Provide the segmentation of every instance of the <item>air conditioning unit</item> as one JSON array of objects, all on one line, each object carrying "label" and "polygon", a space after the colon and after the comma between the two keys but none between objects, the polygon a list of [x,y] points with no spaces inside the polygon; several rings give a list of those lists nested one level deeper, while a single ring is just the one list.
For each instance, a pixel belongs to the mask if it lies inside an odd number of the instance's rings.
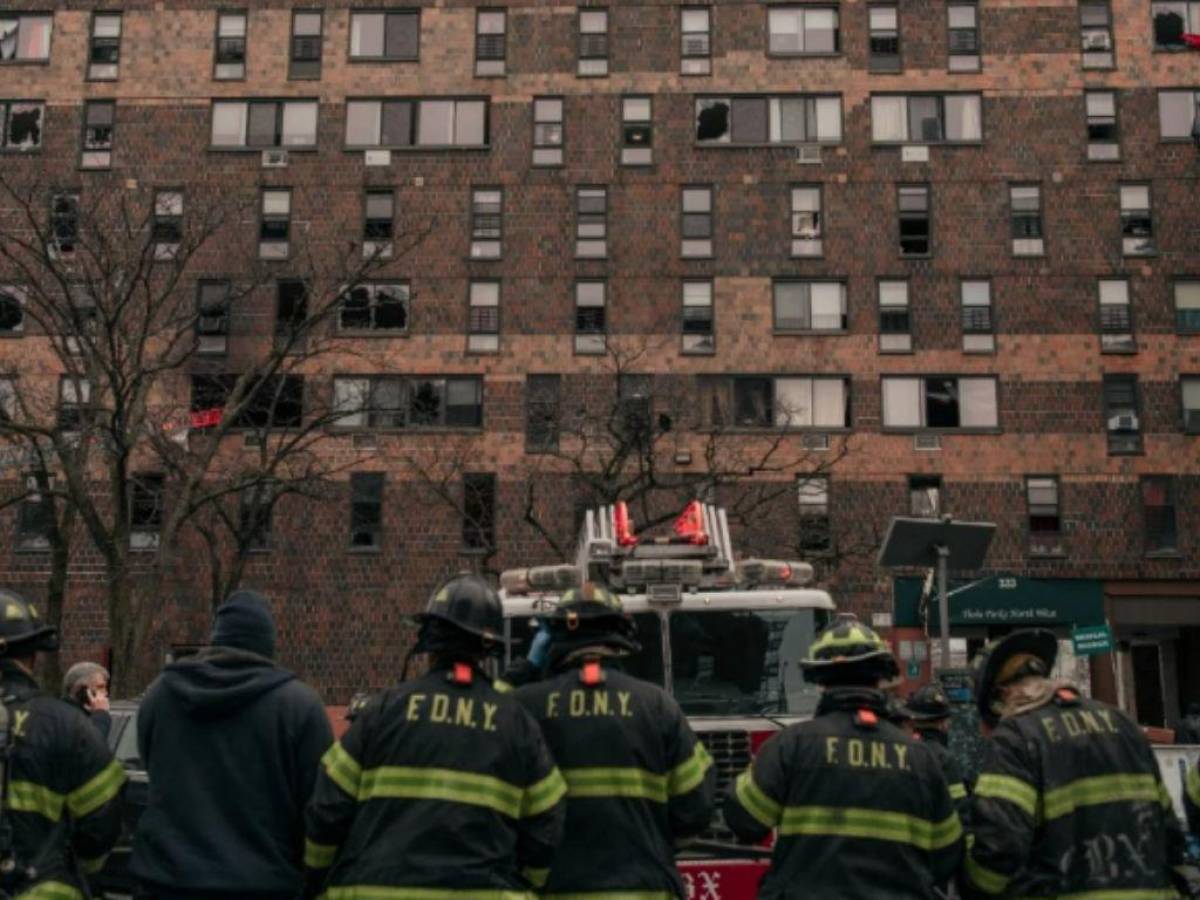
[{"label": "air conditioning unit", "polygon": [[1138,417],[1133,414],[1121,414],[1110,417],[1108,421],[1108,431],[1137,431],[1139,427]]},{"label": "air conditioning unit", "polygon": [[287,167],[289,160],[289,155],[287,150],[264,150],[262,154],[262,168],[283,168]]},{"label": "air conditioning unit", "polygon": [[1108,32],[1094,32],[1083,35],[1083,51],[1110,51],[1112,46],[1111,36]]},{"label": "air conditioning unit", "polygon": [[364,164],[369,167],[383,166],[387,166],[391,164],[391,150],[369,150],[364,153]]},{"label": "air conditioning unit", "polygon": [[806,433],[803,437],[803,445],[805,449],[817,451],[825,451],[829,450],[830,444],[830,436],[826,433]]},{"label": "air conditioning unit", "polygon": [[796,147],[796,162],[803,164],[820,164],[822,160],[822,154],[820,145],[810,144],[803,144]]},{"label": "air conditioning unit", "polygon": [[920,451],[937,451],[941,449],[941,438],[939,434],[933,433],[919,433],[914,435],[914,449]]},{"label": "air conditioning unit", "polygon": [[687,57],[701,57],[709,55],[709,38],[707,34],[696,34],[694,35],[686,35],[683,39],[683,55]]},{"label": "air conditioning unit", "polygon": [[390,259],[393,255],[393,244],[389,241],[378,242],[370,241],[363,242],[363,259]]},{"label": "air conditioning unit", "polygon": [[354,434],[352,437],[352,447],[356,450],[375,450],[378,446],[377,440],[375,434]]},{"label": "air conditioning unit", "polygon": [[130,534],[130,549],[136,551],[153,551],[159,549],[160,538],[159,534],[155,532],[132,531]]}]

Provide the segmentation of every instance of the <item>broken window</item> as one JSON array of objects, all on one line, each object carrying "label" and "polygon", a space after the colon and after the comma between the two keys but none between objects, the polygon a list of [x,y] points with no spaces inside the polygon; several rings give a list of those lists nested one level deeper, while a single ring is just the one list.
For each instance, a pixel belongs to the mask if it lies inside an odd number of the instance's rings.
[{"label": "broken window", "polygon": [[0,15],[0,62],[16,62],[45,61],[49,59],[50,46],[53,16],[46,14],[17,15],[6,13]]},{"label": "broken window", "polygon": [[356,285],[343,296],[339,317],[339,328],[344,331],[355,330],[381,330],[403,332],[407,327],[409,309],[410,289],[407,282],[376,282]]},{"label": "broken window", "polygon": [[0,148],[12,150],[28,151],[41,148],[43,139],[44,104],[40,102],[0,102]]},{"label": "broken window", "polygon": [[54,195],[51,202],[51,220],[50,225],[52,249],[61,254],[73,253],[79,236],[79,214],[80,196],[78,192],[61,192]]}]

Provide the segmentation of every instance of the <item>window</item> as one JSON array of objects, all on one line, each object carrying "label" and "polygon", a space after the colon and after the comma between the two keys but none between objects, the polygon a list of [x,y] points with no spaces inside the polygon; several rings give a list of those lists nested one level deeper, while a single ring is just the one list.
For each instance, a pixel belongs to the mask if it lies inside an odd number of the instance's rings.
[{"label": "window", "polygon": [[1200,280],[1180,280],[1173,283],[1173,289],[1176,313],[1176,332],[1183,334],[1200,334]]},{"label": "window", "polygon": [[42,62],[49,61],[53,16],[49,14],[18,14],[10,12],[0,13],[0,62]]},{"label": "window", "polygon": [[1158,95],[1160,126],[1160,136],[1165,140],[1192,140],[1199,129],[1196,113],[1200,98],[1200,92],[1189,90],[1160,90]]},{"label": "window", "polygon": [[347,102],[346,146],[351,149],[425,147],[481,147],[487,145],[488,121],[486,100],[407,99],[403,100],[351,100]]},{"label": "window", "polygon": [[90,381],[86,378],[63,375],[59,382],[59,403],[57,419],[57,426],[60,431],[68,433],[78,433],[91,422],[93,410],[92,405],[92,391]]},{"label": "window", "polygon": [[960,285],[961,310],[963,339],[962,348],[964,353],[990,353],[995,351],[995,336],[990,287],[990,282],[986,280],[963,280]]},{"label": "window", "polygon": [[258,149],[279,147],[290,148],[312,148],[316,146],[318,105],[316,101],[223,101],[214,101],[211,139],[213,147],[219,149]]},{"label": "window", "polygon": [[297,279],[282,279],[277,282],[276,313],[275,333],[278,341],[286,346],[291,345],[297,350],[301,348],[297,343],[305,337],[301,333],[306,327],[312,325],[308,321],[308,288],[304,281]]},{"label": "window", "polygon": [[942,506],[941,502],[942,480],[940,476],[920,475],[913,475],[908,477],[909,499],[909,512],[911,516],[921,518],[938,518],[941,514]]},{"label": "window", "polygon": [[791,255],[795,257],[814,257],[823,255],[823,228],[821,206],[821,187],[817,185],[791,187]]},{"label": "window", "polygon": [[1117,118],[1117,93],[1112,91],[1088,91],[1085,95],[1088,147],[1087,154],[1090,161],[1108,161],[1120,159],[1119,136]]},{"label": "window", "polygon": [[503,210],[503,191],[499,188],[478,188],[471,191],[471,219],[470,258],[475,259],[497,259],[501,258]]},{"label": "window", "polygon": [[53,255],[66,256],[74,252],[79,239],[80,223],[80,194],[76,191],[56,192],[51,199],[50,229],[51,245],[50,249]]},{"label": "window", "polygon": [[773,6],[768,8],[769,53],[783,56],[837,54],[840,50],[838,12],[837,8],[826,8],[806,6]]},{"label": "window", "polygon": [[385,475],[381,473],[351,473],[350,478],[350,547],[355,548],[380,548],[382,540],[382,511]]},{"label": "window", "polygon": [[111,101],[89,101],[84,104],[82,146],[80,167],[86,169],[96,169],[107,168],[111,165],[115,122],[115,103]]},{"label": "window", "polygon": [[1114,64],[1112,24],[1111,12],[1108,0],[1080,0],[1079,6],[1082,44],[1082,68],[1089,69],[1112,68]]},{"label": "window", "polygon": [[182,222],[184,209],[184,193],[178,190],[167,190],[155,192],[154,209],[152,224],[152,234],[154,258],[158,260],[170,260],[175,258],[180,248],[183,236]]},{"label": "window", "polygon": [[163,526],[164,510],[165,480],[163,474],[151,473],[134,473],[130,479],[128,500],[129,504],[130,550],[157,550],[159,543],[159,532]]},{"label": "window", "polygon": [[1145,551],[1147,555],[1161,554],[1172,555],[1178,552],[1178,540],[1175,501],[1174,479],[1169,476],[1144,476],[1139,483],[1145,523]]},{"label": "window", "polygon": [[574,347],[577,354],[595,354],[604,353],[607,347],[606,296],[606,284],[602,281],[578,281],[575,286],[576,321]]},{"label": "window", "polygon": [[1108,443],[1108,454],[1113,455],[1137,454],[1142,452],[1142,443],[1139,410],[1137,377],[1133,375],[1104,375],[1102,384],[1104,411]]},{"label": "window", "polygon": [[1098,282],[1099,310],[1101,341],[1102,352],[1129,353],[1136,352],[1136,343],[1134,338],[1128,282],[1124,279],[1103,279]]},{"label": "window", "polygon": [[16,417],[17,403],[16,378],[12,376],[2,376],[0,380],[0,422],[11,421]]},{"label": "window", "polygon": [[1031,556],[1061,556],[1065,553],[1062,537],[1059,490],[1059,481],[1058,477],[1030,476],[1025,479],[1025,484],[1028,518],[1028,551]]},{"label": "window", "polygon": [[419,53],[420,18],[417,10],[403,11],[351,12],[350,60],[387,61],[413,61],[418,59]]},{"label": "window", "polygon": [[777,279],[773,284],[774,329],[776,333],[797,332],[844,332],[847,326],[846,285],[838,281],[802,281]]},{"label": "window", "polygon": [[476,24],[475,55],[475,76],[480,77],[505,75],[506,45],[506,14],[504,10],[481,10],[477,11]]},{"label": "window", "polygon": [[259,257],[263,259],[286,259],[290,251],[290,241],[291,190],[286,189],[263,189],[261,196],[261,209],[259,251]]},{"label": "window", "polygon": [[499,351],[500,315],[500,283],[496,281],[472,281],[469,286],[469,308],[467,350],[473,353],[494,353]]},{"label": "window", "polygon": [[[24,310],[27,299],[27,288],[23,285],[7,283],[0,283],[0,336],[18,336],[24,331]],[[3,403],[5,396],[2,385],[0,385],[0,403]]]},{"label": "window", "polygon": [[696,142],[702,145],[748,145],[814,143],[838,143],[842,140],[841,96],[815,96],[789,95],[772,97],[762,96],[707,97],[696,98]]},{"label": "window", "polygon": [[1183,417],[1183,430],[1190,434],[1200,434],[1200,376],[1181,376],[1180,380]]},{"label": "window", "polygon": [[797,478],[797,489],[799,516],[799,548],[802,553],[823,553],[832,550],[832,538],[829,501],[829,479],[823,476]]},{"label": "window", "polygon": [[653,132],[651,99],[647,97],[624,97],[622,101],[622,134],[621,161],[622,165],[650,165],[653,161]]},{"label": "window", "polygon": [[46,492],[42,490],[37,476],[31,475],[25,478],[26,495],[19,503],[17,511],[16,548],[25,551],[50,550],[50,541],[56,527],[55,510],[52,493],[55,487],[53,476],[44,475]]},{"label": "window", "polygon": [[686,354],[709,354],[715,352],[713,293],[713,283],[709,280],[685,280],[682,284],[682,352]]},{"label": "window", "polygon": [[306,80],[319,79],[321,75],[323,46],[323,18],[321,10],[295,10],[293,13],[289,60],[288,78],[292,80]]},{"label": "window", "polygon": [[1013,256],[1040,256],[1044,254],[1044,244],[1040,185],[1012,185],[1009,189],[1011,228],[1012,235],[1011,248]]},{"label": "window", "polygon": [[706,258],[713,256],[713,189],[709,187],[694,187],[682,187],[681,198],[681,255],[686,258]]},{"label": "window", "polygon": [[227,281],[206,281],[199,281],[197,290],[196,351],[202,354],[223,354],[227,351],[231,296],[231,284]]},{"label": "window", "polygon": [[382,331],[400,333],[407,331],[410,303],[410,287],[408,282],[372,282],[356,284],[343,295],[339,311],[338,326],[341,331]]},{"label": "window", "polygon": [[[273,428],[296,428],[302,425],[304,406],[304,376],[298,375],[262,377],[253,385],[232,423],[233,428],[249,430],[263,430]],[[241,376],[237,374],[192,375],[191,413],[222,411],[227,406]]]},{"label": "window", "polygon": [[911,316],[909,301],[909,283],[905,280],[879,280],[878,285],[879,318],[879,352],[912,352]]},{"label": "window", "polygon": [[1153,255],[1156,250],[1154,238],[1150,186],[1146,184],[1122,184],[1119,188],[1122,242],[1123,255],[1130,256]]},{"label": "window", "polygon": [[577,75],[582,76],[606,76],[608,72],[608,14],[606,9],[587,9],[579,11],[578,18],[579,37]]},{"label": "window", "polygon": [[386,259],[392,256],[392,242],[394,227],[394,206],[395,198],[393,190],[368,190],[365,195],[364,220],[363,257],[370,259]]},{"label": "window", "polygon": [[563,164],[564,131],[563,98],[535,98],[534,103],[534,129],[532,163],[537,166],[554,166]]},{"label": "window", "polygon": [[214,78],[220,80],[233,80],[244,79],[246,74],[247,24],[246,12],[220,12],[217,18],[217,29],[214,65]]},{"label": "window", "polygon": [[839,376],[717,376],[701,378],[701,422],[707,426],[732,426],[745,428],[839,429],[849,427],[849,379]]},{"label": "window", "polygon": [[72,355],[80,355],[86,347],[94,350],[94,343],[98,335],[98,313],[95,299],[85,283],[70,283],[67,297],[70,308],[70,319],[64,339],[65,350]]},{"label": "window", "polygon": [[1170,0],[1170,2],[1160,2],[1156,1],[1151,4],[1155,50],[1187,50],[1184,34],[1194,34],[1200,32],[1200,2],[1183,0]]},{"label": "window", "polygon": [[885,428],[908,429],[998,429],[997,381],[995,377],[913,376],[884,376],[882,380],[883,422]]},{"label": "window", "polygon": [[709,7],[683,7],[681,11],[681,74],[690,75],[707,75],[711,73],[711,13]]},{"label": "window", "polygon": [[876,143],[950,143],[977,142],[982,141],[981,94],[931,94],[927,95],[871,95],[872,140]]},{"label": "window", "polygon": [[475,551],[480,550],[487,551],[495,549],[496,487],[496,476],[492,473],[463,473],[463,545],[465,549]]},{"label": "window", "polygon": [[122,28],[122,18],[120,13],[105,13],[95,12],[92,17],[88,57],[87,76],[88,80],[117,80],[119,71],[120,44]]},{"label": "window", "polygon": [[421,377],[381,376],[350,376],[334,378],[334,408],[339,428],[395,429],[400,428],[479,428],[482,424],[482,381],[476,377],[419,378]]},{"label": "window", "polygon": [[898,208],[900,255],[914,257],[931,255],[930,187],[926,185],[900,186],[898,192]]},{"label": "window", "polygon": [[269,481],[250,485],[239,491],[239,537],[244,543],[245,549],[252,552],[265,552],[271,549],[272,525],[275,485]]},{"label": "window", "polygon": [[561,376],[554,374],[526,375],[525,398],[525,448],[527,453],[553,452],[558,449],[561,384]]},{"label": "window", "polygon": [[868,7],[869,45],[869,70],[875,72],[897,72],[901,71],[900,37],[897,5],[873,5]]},{"label": "window", "polygon": [[575,255],[579,258],[603,258],[607,256],[607,187],[576,187],[576,228]]},{"label": "window", "polygon": [[976,72],[980,70],[980,45],[978,25],[978,9],[976,3],[951,2],[947,3],[948,26],[948,46],[949,52],[948,69],[952,72]]},{"label": "window", "polygon": [[45,105],[41,102],[28,102],[0,101],[0,149],[25,152],[38,149],[43,145],[43,124]]}]

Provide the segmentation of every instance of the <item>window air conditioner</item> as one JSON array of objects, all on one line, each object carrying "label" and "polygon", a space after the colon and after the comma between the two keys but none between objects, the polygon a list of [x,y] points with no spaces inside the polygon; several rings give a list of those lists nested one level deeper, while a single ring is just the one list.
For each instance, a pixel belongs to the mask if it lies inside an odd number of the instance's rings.
[{"label": "window air conditioner", "polygon": [[1111,35],[1106,32],[1095,32],[1083,35],[1083,49],[1086,51],[1107,51],[1111,49]]},{"label": "window air conditioner", "polygon": [[807,164],[820,164],[822,160],[821,146],[813,144],[803,144],[796,147],[796,159],[798,163]]},{"label": "window air conditioner", "polygon": [[262,168],[283,168],[288,166],[288,151],[284,150],[264,150],[262,156]]},{"label": "window air conditioner", "polygon": [[914,435],[914,449],[924,451],[935,451],[941,449],[941,439],[939,434],[933,433],[919,433]]},{"label": "window air conditioner", "polygon": [[830,436],[826,433],[806,433],[803,438],[803,446],[807,449],[817,451],[827,451],[830,446]]},{"label": "window air conditioner", "polygon": [[683,42],[683,55],[688,57],[707,56],[709,52],[709,39],[707,34],[701,35],[689,35],[684,37]]},{"label": "window air conditioner", "polygon": [[1136,415],[1132,414],[1120,414],[1109,417],[1108,424],[1108,430],[1113,431],[1134,431],[1138,430],[1138,419]]}]

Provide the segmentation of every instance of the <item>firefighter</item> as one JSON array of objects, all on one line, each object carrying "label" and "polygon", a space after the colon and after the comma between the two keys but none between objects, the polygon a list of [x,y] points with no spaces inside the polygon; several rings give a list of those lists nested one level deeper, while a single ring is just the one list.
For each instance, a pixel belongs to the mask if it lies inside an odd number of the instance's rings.
[{"label": "firefighter", "polygon": [[1200,763],[1188,770],[1185,782],[1184,798],[1183,798],[1189,831],[1200,838]]},{"label": "firefighter", "polygon": [[973,797],[969,846],[962,883],[965,896],[1175,898],[1174,884],[1183,876],[1183,836],[1150,745],[1137,726],[1118,710],[1084,697],[1070,683],[1050,678],[1058,645],[1053,633],[1040,629],[1016,632],[981,651],[975,662],[976,702],[985,726],[993,729]]},{"label": "firefighter", "polygon": [[802,665],[805,679],[824,688],[813,720],[788,727],[769,739],[726,799],[725,820],[741,841],[759,841],[774,829],[778,830],[771,865],[760,887],[759,900],[808,897],[925,900],[953,876],[960,861],[962,828],[935,754],[887,720],[889,708],[885,689],[897,683],[898,669],[887,642],[852,616],[841,616],[819,634]]},{"label": "firefighter", "polygon": [[[57,630],[43,624],[34,605],[15,593],[0,588],[0,677],[12,742],[7,802],[2,818],[13,834],[11,848],[0,843],[0,890],[27,900],[82,900],[86,893],[85,875],[98,872],[120,834],[120,796],[126,775],[96,728],[80,709],[42,692],[32,675],[37,652],[57,650]],[[5,874],[9,860],[15,863],[14,871]]]},{"label": "firefighter", "polygon": [[435,590],[420,621],[418,640],[408,657],[425,652],[432,656],[429,673],[373,697],[324,759],[315,792],[306,812],[306,896],[322,893],[329,900],[364,897],[451,897],[514,900],[532,897],[532,889],[548,869],[562,832],[566,787],[535,722],[511,694],[497,692],[480,663],[502,646],[503,615],[497,593],[479,577],[461,574]]},{"label": "firefighter", "polygon": [[945,776],[950,794],[955,803],[961,819],[965,824],[968,805],[968,792],[960,765],[949,749],[949,725],[951,710],[949,700],[941,686],[934,681],[917,688],[904,704],[910,720],[909,728],[914,738],[929,747],[938,761]]},{"label": "firefighter", "polygon": [[673,840],[696,835],[710,824],[715,787],[713,764],[703,744],[696,738],[679,706],[660,688],[619,671],[615,660],[639,649],[632,620],[623,613],[619,597],[600,585],[587,583],[566,592],[547,624],[551,635],[547,677],[519,689],[515,695],[540,725],[567,783],[567,818],[564,841],[554,859],[545,888],[547,896],[668,898],[685,896],[683,884],[674,862]]}]

